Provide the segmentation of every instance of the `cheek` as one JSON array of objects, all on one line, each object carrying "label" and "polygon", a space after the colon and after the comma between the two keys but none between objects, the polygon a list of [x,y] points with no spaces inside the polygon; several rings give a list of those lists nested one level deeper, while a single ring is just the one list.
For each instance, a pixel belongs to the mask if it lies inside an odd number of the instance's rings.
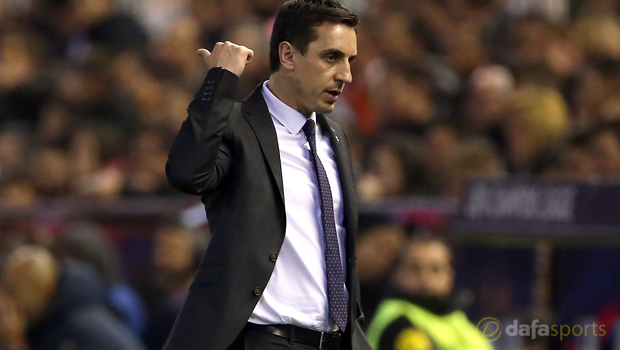
[{"label": "cheek", "polygon": [[305,83],[309,86],[316,91],[323,91],[330,83],[333,77],[333,72],[329,69],[322,66],[320,62],[305,67],[304,75]]},{"label": "cheek", "polygon": [[317,77],[316,71],[306,66],[302,67],[296,69],[295,82],[291,89],[294,90],[295,95],[304,99],[313,98],[317,95],[317,91],[319,88],[319,77]]},{"label": "cheek", "polygon": [[412,271],[408,271],[400,270],[396,276],[396,278],[401,287],[404,287],[410,291],[415,291],[419,288],[420,284],[420,277],[419,273]]},{"label": "cheek", "polygon": [[325,88],[325,79],[319,75],[318,74],[310,77],[309,86],[312,90],[313,95],[317,96],[321,94]]}]

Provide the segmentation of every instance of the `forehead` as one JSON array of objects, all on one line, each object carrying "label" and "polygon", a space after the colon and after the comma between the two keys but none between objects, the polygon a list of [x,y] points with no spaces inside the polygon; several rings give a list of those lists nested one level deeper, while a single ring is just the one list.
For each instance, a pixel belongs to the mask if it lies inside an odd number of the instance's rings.
[{"label": "forehead", "polygon": [[327,49],[337,49],[348,55],[357,55],[357,38],[355,29],[344,24],[338,23],[324,22],[324,23],[316,27],[317,40],[310,43],[309,50],[321,51]]},{"label": "forehead", "polygon": [[439,242],[417,242],[410,245],[407,257],[407,260],[411,262],[428,261],[447,263],[449,263],[450,259],[450,252],[448,248],[443,244]]}]

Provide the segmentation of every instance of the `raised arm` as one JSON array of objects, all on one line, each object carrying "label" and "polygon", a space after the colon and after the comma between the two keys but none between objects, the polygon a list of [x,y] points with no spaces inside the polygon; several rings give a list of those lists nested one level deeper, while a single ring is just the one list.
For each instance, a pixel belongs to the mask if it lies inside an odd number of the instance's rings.
[{"label": "raised arm", "polygon": [[204,59],[206,65],[209,70],[205,79],[194,99],[188,107],[188,117],[184,122],[171,147],[166,165],[166,173],[169,183],[178,190],[191,194],[202,195],[216,189],[220,182],[226,176],[231,163],[233,154],[230,146],[224,139],[224,134],[234,103],[234,94],[238,80],[247,64],[252,60],[253,51],[245,47],[228,42],[215,44],[212,53],[205,49],[198,50],[198,54]]}]

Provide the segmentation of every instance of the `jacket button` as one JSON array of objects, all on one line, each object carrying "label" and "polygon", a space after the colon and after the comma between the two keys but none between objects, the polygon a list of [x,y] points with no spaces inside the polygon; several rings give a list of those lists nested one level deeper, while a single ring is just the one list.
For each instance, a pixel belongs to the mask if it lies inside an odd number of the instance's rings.
[{"label": "jacket button", "polygon": [[276,262],[278,255],[276,253],[272,253],[269,258],[271,260],[269,261]]},{"label": "jacket button", "polygon": [[257,287],[253,290],[253,294],[256,296],[260,296],[262,294],[262,290],[258,287]]}]

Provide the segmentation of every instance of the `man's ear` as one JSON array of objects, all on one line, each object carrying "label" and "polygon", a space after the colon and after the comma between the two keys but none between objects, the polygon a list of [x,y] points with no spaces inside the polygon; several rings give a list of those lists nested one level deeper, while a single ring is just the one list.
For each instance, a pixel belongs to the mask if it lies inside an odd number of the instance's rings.
[{"label": "man's ear", "polygon": [[288,41],[284,41],[280,43],[278,48],[279,52],[279,57],[281,65],[284,68],[291,71],[294,69],[294,57],[295,49]]}]

